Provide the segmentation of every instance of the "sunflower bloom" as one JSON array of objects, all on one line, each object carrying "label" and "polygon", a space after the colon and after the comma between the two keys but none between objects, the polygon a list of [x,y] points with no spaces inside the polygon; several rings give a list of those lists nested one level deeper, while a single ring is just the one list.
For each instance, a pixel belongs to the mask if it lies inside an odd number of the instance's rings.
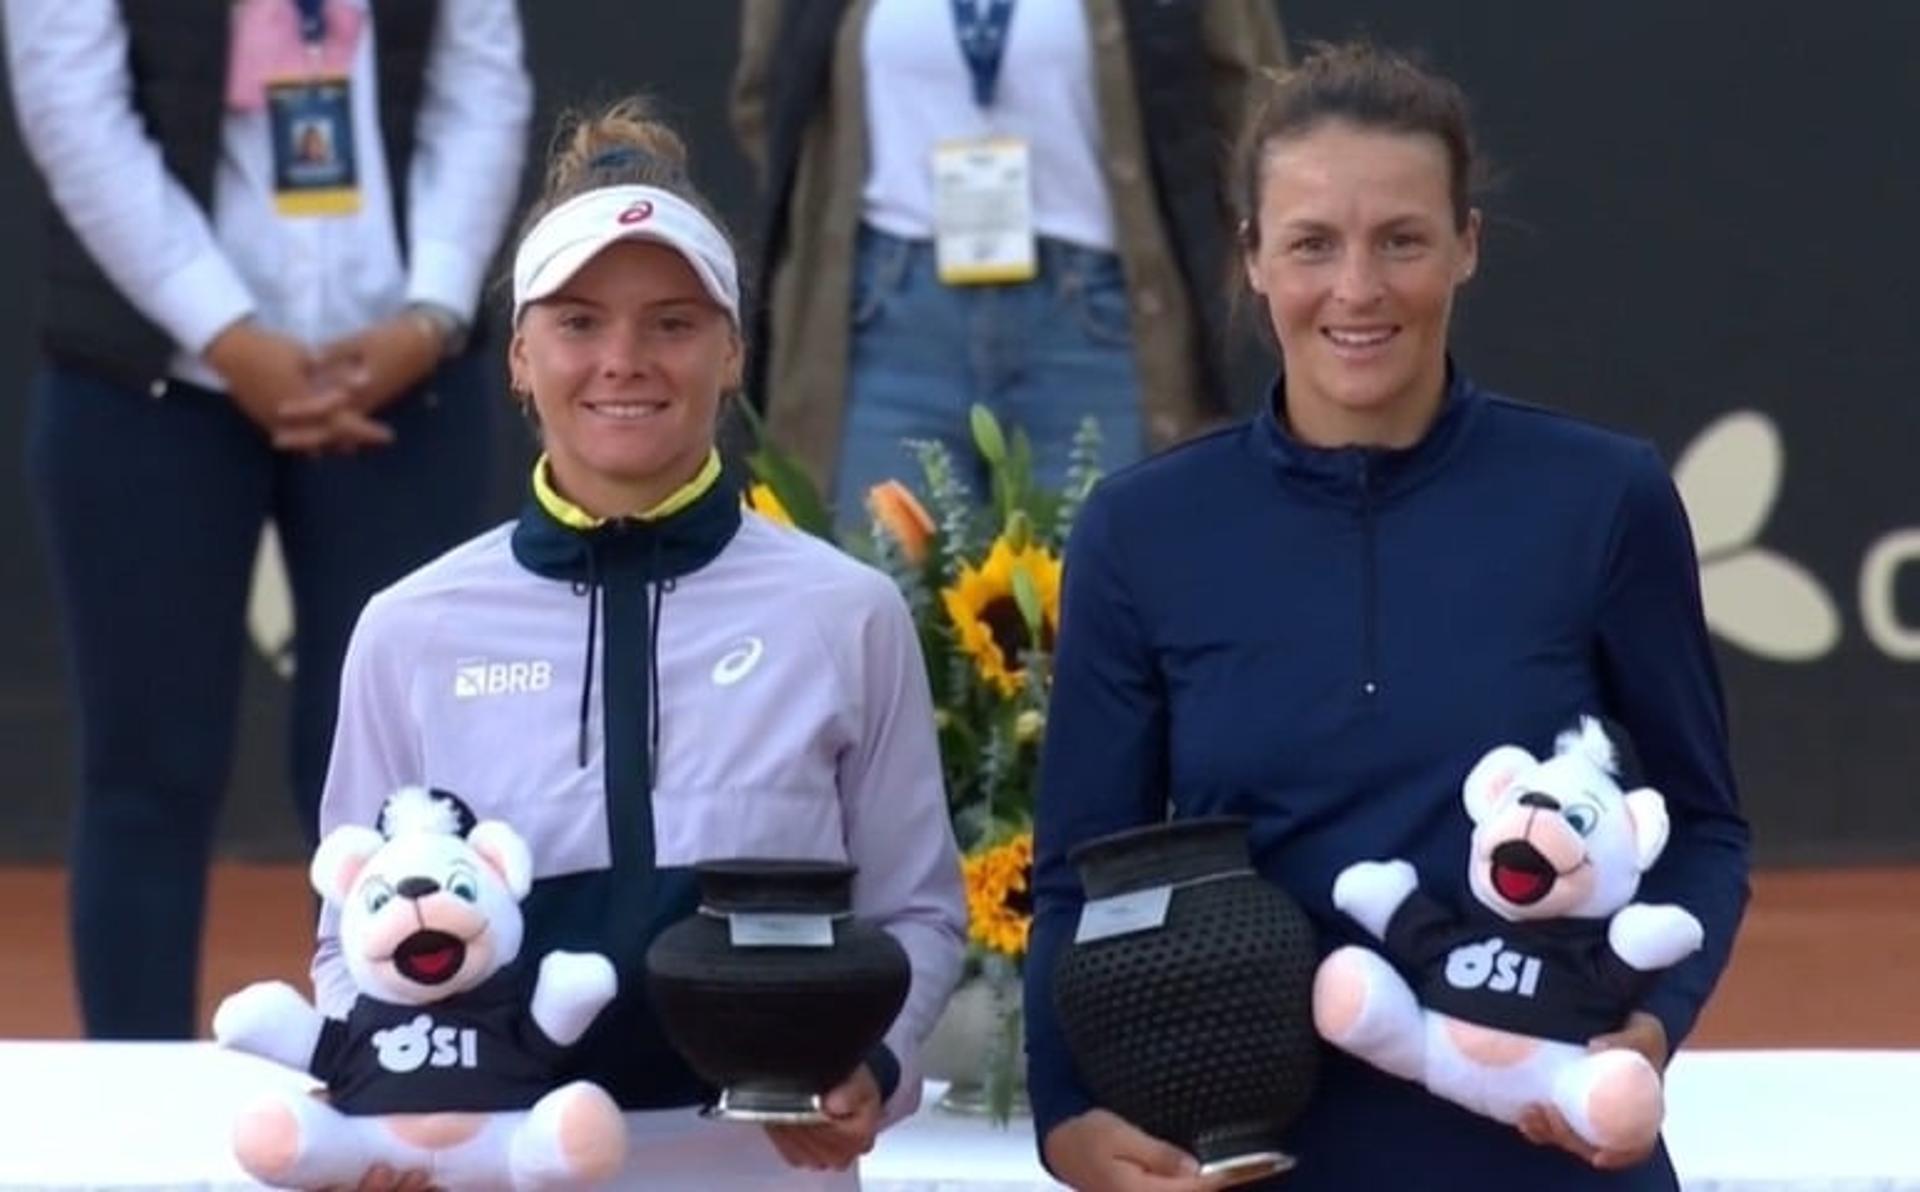
[{"label": "sunflower bloom", "polygon": [[973,944],[1016,960],[1025,955],[1032,913],[1032,833],[1022,832],[997,845],[977,850],[961,860],[969,915],[969,938]]},{"label": "sunflower bloom", "polygon": [[867,505],[872,517],[896,543],[907,560],[917,566],[925,562],[936,527],[932,517],[910,490],[898,480],[888,480],[872,487],[867,494]]},{"label": "sunflower bloom", "polygon": [[[1056,556],[1033,542],[1016,551],[1003,536],[995,541],[982,567],[963,564],[958,581],[941,592],[942,601],[958,636],[960,649],[972,659],[982,679],[1008,698],[1017,694],[1025,680],[1024,654],[1033,648],[1051,649],[1058,621],[1061,562]],[[1025,572],[1041,604],[1041,642],[1031,642],[1027,621],[1020,611],[1014,588],[1016,570]]]},{"label": "sunflower bloom", "polygon": [[762,516],[776,523],[789,528],[795,528],[795,522],[771,487],[764,483],[753,483],[746,494],[746,503],[748,507]]}]

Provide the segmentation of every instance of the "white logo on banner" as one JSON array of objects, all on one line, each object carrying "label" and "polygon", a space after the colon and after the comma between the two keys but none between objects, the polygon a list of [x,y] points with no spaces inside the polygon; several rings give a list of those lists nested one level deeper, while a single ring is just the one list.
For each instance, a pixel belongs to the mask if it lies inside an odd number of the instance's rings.
[{"label": "white logo on banner", "polygon": [[1757,542],[1781,487],[1785,457],[1778,428],[1767,416],[1755,411],[1736,411],[1707,426],[1686,449],[1674,470],[1676,484],[1686,508],[1699,553],[1705,617],[1712,631],[1733,644],[1763,658],[1780,662],[1811,662],[1831,652],[1840,638],[1840,616],[1825,589],[1804,567]]}]

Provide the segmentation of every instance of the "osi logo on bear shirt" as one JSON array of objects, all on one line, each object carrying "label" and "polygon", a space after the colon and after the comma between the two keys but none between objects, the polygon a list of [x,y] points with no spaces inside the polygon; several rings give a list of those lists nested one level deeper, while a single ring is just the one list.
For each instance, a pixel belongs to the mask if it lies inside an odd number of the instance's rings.
[{"label": "osi logo on bear shirt", "polygon": [[1505,943],[1501,937],[1493,937],[1481,942],[1462,945],[1449,952],[1445,967],[1445,980],[1455,988],[1462,990],[1484,989],[1497,993],[1516,993],[1522,997],[1534,997],[1543,967],[1539,959],[1503,949]]},{"label": "osi logo on bear shirt", "polygon": [[434,1025],[430,1015],[422,1012],[407,1023],[374,1032],[371,1039],[379,1066],[387,1071],[402,1074],[414,1072],[428,1065],[437,1068],[476,1068],[478,1064],[477,1030]]}]

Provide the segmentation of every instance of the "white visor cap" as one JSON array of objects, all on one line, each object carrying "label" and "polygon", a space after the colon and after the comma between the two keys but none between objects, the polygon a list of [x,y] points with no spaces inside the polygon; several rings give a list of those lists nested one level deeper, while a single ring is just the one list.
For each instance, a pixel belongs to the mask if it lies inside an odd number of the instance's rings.
[{"label": "white visor cap", "polygon": [[652,241],[672,248],[688,262],[709,296],[739,325],[739,287],[736,261],[728,241],[712,221],[694,205],[665,190],[640,184],[599,188],[571,198],[542,217],[521,242],[516,253],[513,272],[513,321],[517,324],[526,307],[559,291],[586,263],[609,245],[625,240]]}]

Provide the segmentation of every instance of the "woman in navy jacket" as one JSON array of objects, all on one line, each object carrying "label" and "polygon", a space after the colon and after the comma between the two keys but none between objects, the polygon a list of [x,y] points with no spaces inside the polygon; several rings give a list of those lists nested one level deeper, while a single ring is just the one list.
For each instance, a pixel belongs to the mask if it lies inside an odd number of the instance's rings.
[{"label": "woman in navy jacket", "polygon": [[[1446,344],[1453,294],[1476,268],[1480,219],[1466,199],[1474,162],[1463,100],[1455,87],[1379,50],[1352,46],[1324,50],[1275,84],[1240,161],[1246,279],[1264,307],[1285,365],[1267,408],[1250,423],[1205,437],[1108,479],[1082,513],[1071,544],[1037,825],[1036,910],[1028,975],[1031,1088],[1043,1158],[1061,1179],[1086,1189],[1206,1189],[1190,1157],[1096,1105],[1077,1077],[1051,1009],[1050,970],[1083,901],[1067,852],[1090,837],[1166,818],[1225,813],[1251,817],[1256,866],[1308,908],[1328,949],[1358,937],[1329,901],[1334,876],[1352,860],[1407,857],[1428,889],[1464,902],[1468,818],[1460,808],[1460,782],[1481,752],[1508,741],[1542,752],[1582,712],[1601,711],[1624,727],[1673,816],[1673,839],[1643,883],[1643,898],[1683,904],[1707,927],[1704,951],[1667,973],[1609,1040],[1663,1065],[1691,1027],[1725,964],[1747,897],[1748,833],[1732,788],[1722,696],[1702,617],[1695,556],[1683,510],[1659,456],[1647,444],[1483,391],[1451,366]],[[1532,1113],[1518,1132],[1330,1051],[1315,1100],[1288,1138],[1299,1167],[1275,1185],[1292,1190],[1404,1187],[1674,1188],[1664,1148],[1634,1154],[1587,1149],[1549,1109]]]}]

